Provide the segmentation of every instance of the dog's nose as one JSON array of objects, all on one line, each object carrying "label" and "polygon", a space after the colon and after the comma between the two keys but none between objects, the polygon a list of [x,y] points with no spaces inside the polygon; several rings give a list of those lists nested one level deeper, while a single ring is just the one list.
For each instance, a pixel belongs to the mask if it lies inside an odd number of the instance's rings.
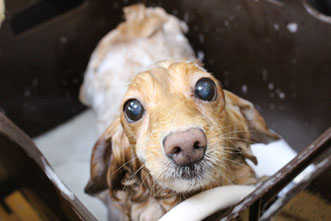
[{"label": "dog's nose", "polygon": [[195,128],[191,128],[187,130],[182,132],[172,133],[165,137],[163,143],[164,149],[168,157],[172,159],[176,164],[182,166],[186,166],[197,162],[203,159],[207,145],[206,137],[203,131],[199,129]]}]

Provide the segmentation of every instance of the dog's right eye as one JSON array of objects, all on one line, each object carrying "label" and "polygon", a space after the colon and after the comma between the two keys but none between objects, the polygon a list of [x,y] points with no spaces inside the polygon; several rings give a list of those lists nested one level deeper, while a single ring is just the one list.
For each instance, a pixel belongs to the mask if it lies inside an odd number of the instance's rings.
[{"label": "dog's right eye", "polygon": [[202,78],[196,83],[195,90],[195,95],[200,99],[206,101],[213,101],[215,100],[217,96],[215,82],[208,78]]},{"label": "dog's right eye", "polygon": [[136,99],[130,99],[125,103],[124,108],[123,110],[128,121],[129,123],[134,122],[140,119],[142,116],[144,112],[144,109],[141,103]]}]

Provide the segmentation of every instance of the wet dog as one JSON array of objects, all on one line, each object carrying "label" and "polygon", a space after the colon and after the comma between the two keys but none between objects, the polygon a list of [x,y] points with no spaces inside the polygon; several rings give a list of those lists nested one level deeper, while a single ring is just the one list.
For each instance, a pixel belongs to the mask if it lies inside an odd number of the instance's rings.
[{"label": "wet dog", "polygon": [[[192,51],[180,28],[183,24],[174,17],[166,14],[161,8],[147,9],[140,4],[125,9],[127,22],[122,24],[100,43],[90,62],[81,93],[81,99],[96,110],[101,129],[106,128],[93,149],[91,161],[91,178],[85,190],[91,194],[99,194],[107,190],[111,206],[119,208],[121,219],[138,220],[157,220],[166,212],[183,200],[199,192],[219,186],[235,184],[256,184],[256,177],[250,166],[246,163],[246,158],[257,163],[255,158],[250,151],[251,142],[267,143],[279,137],[269,130],[261,116],[250,102],[240,98],[228,91],[222,89],[220,82],[196,62]],[[169,21],[174,26],[168,34],[166,28]],[[157,29],[153,31],[143,25],[156,25]],[[141,30],[149,30],[147,35],[140,34]],[[100,57],[109,61],[100,64]],[[160,23],[150,20],[162,18]],[[163,41],[161,48],[155,42]],[[135,25],[130,26],[130,18],[134,21]],[[144,57],[149,57],[148,62],[144,63]],[[170,60],[157,62],[157,60],[169,59],[173,55]],[[168,35],[178,36],[170,39]],[[156,58],[151,59],[149,52]],[[163,44],[168,44],[165,50]],[[101,45],[107,46],[108,50]],[[133,53],[139,51],[138,55]]]}]

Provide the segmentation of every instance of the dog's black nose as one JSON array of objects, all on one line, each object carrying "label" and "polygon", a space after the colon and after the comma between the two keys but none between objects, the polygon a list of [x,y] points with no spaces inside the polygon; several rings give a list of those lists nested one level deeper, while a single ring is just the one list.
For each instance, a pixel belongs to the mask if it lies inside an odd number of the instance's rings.
[{"label": "dog's black nose", "polygon": [[203,159],[207,145],[206,137],[203,131],[199,129],[195,128],[191,128],[187,130],[182,132],[172,133],[165,137],[163,143],[164,149],[168,157],[172,159],[176,164],[181,166],[185,166],[196,163]]}]

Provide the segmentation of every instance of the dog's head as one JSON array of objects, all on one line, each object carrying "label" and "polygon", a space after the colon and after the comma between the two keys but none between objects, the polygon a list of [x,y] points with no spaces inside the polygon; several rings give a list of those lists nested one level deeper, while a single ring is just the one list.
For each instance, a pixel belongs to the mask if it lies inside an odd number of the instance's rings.
[{"label": "dog's head", "polygon": [[244,159],[248,158],[256,163],[256,159],[250,152],[249,146],[251,142],[266,142],[279,138],[275,134],[269,131],[264,121],[252,104],[222,89],[220,83],[215,78],[196,63],[165,61],[157,64],[148,71],[141,73],[134,78],[123,99],[120,116],[105,132],[94,147],[91,163],[91,178],[86,190],[89,194],[109,187],[113,193],[119,190],[123,190],[127,185],[136,186],[142,186],[146,189],[156,184],[161,188],[180,193],[187,193],[225,184],[236,183],[235,170],[241,170],[246,163]]}]

